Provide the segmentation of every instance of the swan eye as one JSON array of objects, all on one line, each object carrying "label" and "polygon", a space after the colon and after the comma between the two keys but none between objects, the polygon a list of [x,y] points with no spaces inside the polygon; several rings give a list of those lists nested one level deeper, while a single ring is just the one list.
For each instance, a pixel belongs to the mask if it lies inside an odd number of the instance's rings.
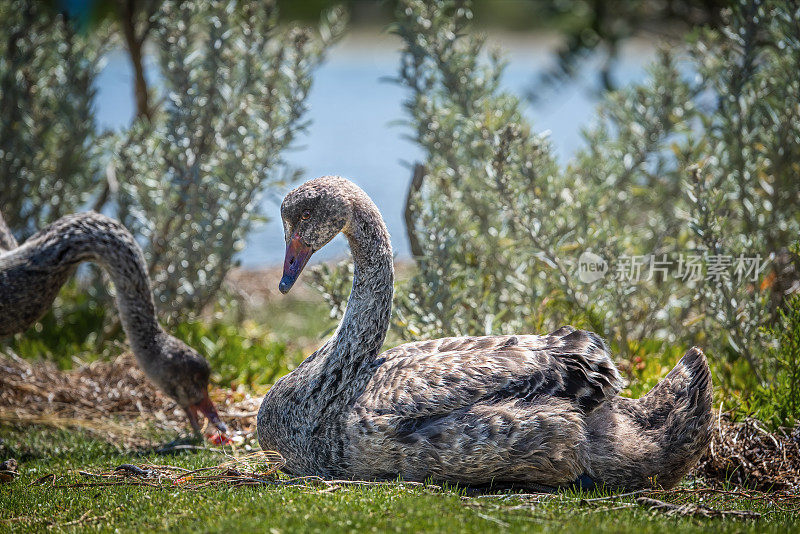
[{"label": "swan eye", "polygon": [[310,218],[311,214],[312,213],[308,210],[306,210],[302,213],[301,218],[303,220],[307,220]]}]

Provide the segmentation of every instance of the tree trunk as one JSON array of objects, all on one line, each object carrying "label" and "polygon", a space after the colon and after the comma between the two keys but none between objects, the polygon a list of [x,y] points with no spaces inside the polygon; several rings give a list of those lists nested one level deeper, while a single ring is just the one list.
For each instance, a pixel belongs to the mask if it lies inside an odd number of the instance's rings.
[{"label": "tree trunk", "polygon": [[413,173],[406,200],[404,212],[404,216],[407,234],[411,251],[412,257],[417,258],[423,256],[423,251],[415,230],[413,198],[416,196],[422,186],[425,173],[425,167],[418,163],[414,165]]},{"label": "tree trunk", "polygon": [[135,94],[137,109],[136,117],[151,119],[151,113],[147,83],[144,72],[143,57],[143,47],[147,31],[143,31],[141,36],[136,33],[136,11],[135,0],[127,0],[118,3],[119,20],[134,71],[135,79]]}]

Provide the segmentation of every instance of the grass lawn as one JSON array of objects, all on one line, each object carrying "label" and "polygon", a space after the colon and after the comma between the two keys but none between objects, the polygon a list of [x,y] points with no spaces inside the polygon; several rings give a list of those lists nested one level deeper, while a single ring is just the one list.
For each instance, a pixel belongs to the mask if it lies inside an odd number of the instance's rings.
[{"label": "grass lawn", "polygon": [[[122,451],[81,431],[60,430],[35,426],[1,426],[2,456],[18,458],[21,474],[13,483],[0,485],[0,531],[152,531],[161,530],[219,532],[242,531],[297,532],[372,531],[420,532],[424,531],[483,532],[490,530],[517,532],[559,531],[572,532],[785,532],[800,529],[799,516],[767,502],[726,495],[705,495],[703,503],[717,509],[747,509],[761,512],[761,519],[674,517],[635,505],[634,497],[608,498],[608,494],[565,492],[540,501],[502,496],[468,496],[456,489],[435,490],[394,485],[374,487],[339,487],[336,491],[322,492],[319,486],[212,487],[195,491],[166,484],[160,487],[107,486],[103,487],[57,487],[93,481],[77,474],[77,469],[95,472],[108,471],[123,463],[172,465],[189,469],[218,465],[226,459],[219,453],[209,451],[187,452],[171,455],[157,455],[150,451]],[[654,495],[661,500],[678,502],[694,496],[681,493]],[[37,486],[31,483],[47,474],[54,474],[56,479]],[[165,442],[175,436],[164,436]]]}]

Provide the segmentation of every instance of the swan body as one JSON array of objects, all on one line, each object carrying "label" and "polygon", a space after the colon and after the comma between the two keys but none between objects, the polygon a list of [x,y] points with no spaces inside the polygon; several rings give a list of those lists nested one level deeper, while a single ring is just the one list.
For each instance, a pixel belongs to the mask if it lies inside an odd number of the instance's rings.
[{"label": "swan body", "polygon": [[379,353],[389,325],[393,280],[393,264],[388,232],[375,205],[359,187],[340,177],[325,177],[307,182],[288,194],[281,208],[288,248],[280,290],[287,293],[313,252],[322,247],[340,231],[348,238],[355,265],[353,287],[344,317],[330,340],[271,388],[261,404],[257,424],[260,446],[283,455],[289,473],[341,478],[429,480],[467,485],[508,484],[555,487],[588,482],[620,488],[669,487],[677,483],[699,458],[710,441],[711,385],[709,368],[701,350],[693,347],[654,389],[637,401],[617,396],[623,382],[601,337],[566,326],[544,336],[530,335],[447,338],[410,343]]},{"label": "swan body", "polygon": [[0,338],[24,331],[49,310],[60,289],[81,262],[90,261],[99,264],[109,273],[116,290],[116,300],[122,324],[138,364],[152,382],[184,408],[196,433],[200,431],[198,412],[202,413],[224,433],[225,428],[208,396],[209,365],[203,357],[180,340],[166,333],[157,321],[146,265],[141,249],[127,229],[115,220],[97,213],[91,212],[66,216],[34,235],[21,245],[17,244],[0,214]]}]

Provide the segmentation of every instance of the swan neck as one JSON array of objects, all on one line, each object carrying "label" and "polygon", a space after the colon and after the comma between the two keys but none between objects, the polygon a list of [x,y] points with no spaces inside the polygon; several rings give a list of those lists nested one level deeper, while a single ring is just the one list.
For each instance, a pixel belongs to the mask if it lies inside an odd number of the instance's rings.
[{"label": "swan neck", "polygon": [[389,234],[377,208],[365,195],[355,201],[353,215],[343,231],[349,243],[354,263],[354,273],[352,290],[347,304],[346,311],[333,340],[333,359],[342,360],[342,364],[357,367],[371,363],[380,351],[389,327],[394,277],[392,252]]},{"label": "swan neck", "polygon": [[99,214],[89,212],[63,218],[24,244],[31,260],[41,265],[47,265],[55,272],[65,269],[71,270],[84,261],[94,262],[104,268],[113,282],[116,301],[122,325],[134,353],[138,360],[145,362],[155,359],[160,353],[159,337],[164,333],[156,318],[155,309],[146,263],[142,251],[128,230],[119,222]]}]

